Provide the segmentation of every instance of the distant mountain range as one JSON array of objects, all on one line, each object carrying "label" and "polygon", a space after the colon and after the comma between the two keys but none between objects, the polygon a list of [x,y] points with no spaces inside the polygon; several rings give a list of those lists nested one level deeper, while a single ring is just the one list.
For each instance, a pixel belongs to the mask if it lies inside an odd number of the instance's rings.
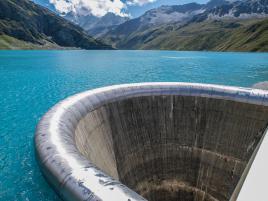
[{"label": "distant mountain range", "polygon": [[139,20],[140,26],[144,26],[145,29],[147,26],[152,24],[155,25],[159,25],[171,23],[176,22],[184,22],[194,16],[198,14],[202,13],[206,10],[228,3],[228,1],[222,0],[213,0],[206,4],[191,3],[183,5],[165,6],[147,11],[144,15],[138,18],[130,20],[131,19],[127,17],[123,17],[116,15],[112,13],[108,13],[102,17],[97,17],[90,14],[87,15],[70,12],[62,16],[65,18],[80,26],[86,30],[89,34],[101,38],[105,34],[111,30],[116,29],[119,25],[124,23],[130,21],[131,27],[135,21]]},{"label": "distant mountain range", "polygon": [[190,3],[185,5],[163,6],[148,11],[143,15],[137,18],[129,20],[115,27],[102,36],[101,39],[107,43],[112,44],[115,48],[124,49],[165,49],[188,50],[219,50],[223,51],[227,50],[246,51],[268,51],[268,0],[244,0],[242,1],[212,0],[205,4]]},{"label": "distant mountain range", "polygon": [[111,46],[106,45],[90,36],[81,28],[48,10],[28,0],[0,0],[0,49],[58,49],[71,48],[94,49],[111,49]]},{"label": "distant mountain range", "polygon": [[100,37],[104,34],[118,25],[119,25],[129,20],[131,20],[127,17],[123,17],[116,15],[113,13],[108,13],[102,17],[97,17],[90,14],[88,15],[81,15],[71,12],[70,12],[63,16],[63,17],[80,26],[84,29],[91,35],[96,37]]}]

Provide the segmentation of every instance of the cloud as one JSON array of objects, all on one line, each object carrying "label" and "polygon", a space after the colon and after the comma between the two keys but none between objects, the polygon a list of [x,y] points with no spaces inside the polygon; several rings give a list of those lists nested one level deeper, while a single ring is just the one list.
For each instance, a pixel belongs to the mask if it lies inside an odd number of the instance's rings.
[{"label": "cloud", "polygon": [[83,15],[91,13],[92,15],[100,17],[103,16],[109,12],[113,13],[120,16],[125,16],[129,15],[122,11],[126,9],[126,4],[124,3],[120,0],[49,0],[50,3],[53,4],[56,10],[61,13],[67,13],[72,11],[72,12]]},{"label": "cloud", "polygon": [[49,0],[50,3],[54,5],[55,9],[62,14],[72,12],[81,15],[88,15],[89,13],[95,16],[101,17],[110,12],[120,16],[130,16],[126,12],[128,6],[138,5],[141,6],[145,4],[153,2],[157,0],[125,0],[127,1],[119,0]]},{"label": "cloud", "polygon": [[128,0],[127,3],[127,5],[137,5],[141,6],[148,3],[152,3],[156,1],[157,0]]}]

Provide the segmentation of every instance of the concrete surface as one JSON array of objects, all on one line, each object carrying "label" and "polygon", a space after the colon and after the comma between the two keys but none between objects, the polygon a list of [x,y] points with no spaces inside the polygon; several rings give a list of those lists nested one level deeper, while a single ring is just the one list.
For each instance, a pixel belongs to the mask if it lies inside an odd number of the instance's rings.
[{"label": "concrete surface", "polygon": [[142,83],[140,84],[118,85],[85,92],[66,99],[51,109],[42,119],[37,128],[35,141],[37,157],[42,171],[47,179],[64,200],[78,200],[129,201],[138,200],[161,201],[219,201],[236,200],[248,172],[263,138],[268,121],[268,92],[260,90],[212,85],[185,83]]},{"label": "concrete surface", "polygon": [[253,85],[252,88],[260,89],[264,90],[268,90],[268,81],[263,81],[265,82],[260,82]]}]

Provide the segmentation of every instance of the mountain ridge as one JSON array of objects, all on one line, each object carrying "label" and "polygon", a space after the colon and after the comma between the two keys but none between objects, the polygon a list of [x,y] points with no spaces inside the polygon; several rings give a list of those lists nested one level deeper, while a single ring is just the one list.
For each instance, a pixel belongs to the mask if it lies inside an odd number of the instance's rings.
[{"label": "mountain ridge", "polygon": [[243,1],[235,1],[232,3],[223,4],[223,5],[215,7],[200,14],[194,17],[195,18],[191,21],[195,21],[199,22],[208,19],[237,18],[243,19],[255,17],[268,17],[268,0],[245,0]]}]

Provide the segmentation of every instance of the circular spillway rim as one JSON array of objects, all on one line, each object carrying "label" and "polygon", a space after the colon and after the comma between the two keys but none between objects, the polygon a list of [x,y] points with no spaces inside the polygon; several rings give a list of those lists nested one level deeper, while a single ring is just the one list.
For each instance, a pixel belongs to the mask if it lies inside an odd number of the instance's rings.
[{"label": "circular spillway rim", "polygon": [[60,102],[45,114],[40,121],[37,127],[35,137],[35,147],[37,160],[42,172],[48,181],[56,191],[64,200],[111,201],[141,201],[145,199],[118,181],[110,177],[84,157],[78,150],[74,138],[74,132],[78,123],[86,114],[103,105],[112,102],[134,97],[142,96],[167,95],[194,96],[228,100],[239,102],[268,106],[268,92],[263,90],[247,88],[225,86],[206,84],[171,82],[173,83],[140,83],[117,85],[91,90],[72,96]]}]

